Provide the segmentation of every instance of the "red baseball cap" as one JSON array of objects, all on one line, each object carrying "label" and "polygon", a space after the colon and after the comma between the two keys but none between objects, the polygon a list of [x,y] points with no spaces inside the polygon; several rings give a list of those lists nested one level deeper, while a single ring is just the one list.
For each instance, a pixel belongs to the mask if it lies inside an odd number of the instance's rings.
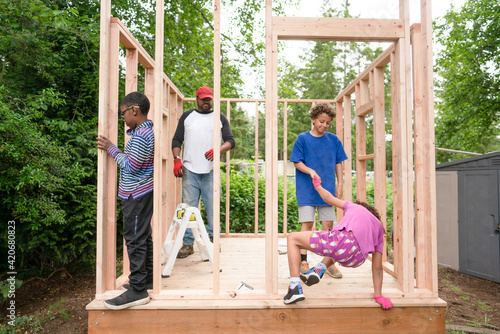
[{"label": "red baseball cap", "polygon": [[200,99],[204,99],[208,97],[212,99],[212,100],[214,99],[213,94],[213,92],[209,87],[203,86],[196,91],[196,96],[200,98]]}]

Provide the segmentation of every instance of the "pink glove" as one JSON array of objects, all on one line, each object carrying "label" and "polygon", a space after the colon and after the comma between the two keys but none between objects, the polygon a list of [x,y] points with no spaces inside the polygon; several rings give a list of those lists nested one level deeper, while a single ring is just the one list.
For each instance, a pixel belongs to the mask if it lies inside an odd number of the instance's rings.
[{"label": "pink glove", "polygon": [[213,149],[211,149],[205,153],[205,158],[210,161],[213,161],[214,154]]},{"label": "pink glove", "polygon": [[313,179],[313,184],[315,189],[322,184],[321,183],[321,182],[315,175]]},{"label": "pink glove", "polygon": [[383,309],[391,309],[393,305],[390,299],[387,298],[381,295],[380,296],[376,296],[374,297],[375,301],[381,305]]},{"label": "pink glove", "polygon": [[176,158],[178,159],[174,159],[174,175],[177,177],[182,177],[183,175],[183,166],[182,162],[180,158]]}]

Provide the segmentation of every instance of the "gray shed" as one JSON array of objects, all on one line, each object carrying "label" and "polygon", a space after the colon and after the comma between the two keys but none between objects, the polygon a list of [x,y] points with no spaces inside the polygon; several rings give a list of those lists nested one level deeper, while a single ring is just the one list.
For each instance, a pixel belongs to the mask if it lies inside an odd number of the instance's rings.
[{"label": "gray shed", "polygon": [[500,151],[487,154],[437,165],[436,172],[438,264],[450,267],[468,275],[486,279],[500,283],[500,224],[499,220],[500,210]]}]

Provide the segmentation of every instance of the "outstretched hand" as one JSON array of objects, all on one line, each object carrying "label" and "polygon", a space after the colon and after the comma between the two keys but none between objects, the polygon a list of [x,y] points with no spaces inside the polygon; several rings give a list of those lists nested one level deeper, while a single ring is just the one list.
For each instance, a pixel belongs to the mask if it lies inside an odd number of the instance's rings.
[{"label": "outstretched hand", "polygon": [[319,186],[321,185],[321,181],[315,176],[313,178],[313,184],[315,189]]},{"label": "outstretched hand", "polygon": [[386,310],[391,309],[393,305],[390,299],[387,298],[381,295],[380,296],[376,296],[374,297],[376,302],[380,304],[384,310]]}]

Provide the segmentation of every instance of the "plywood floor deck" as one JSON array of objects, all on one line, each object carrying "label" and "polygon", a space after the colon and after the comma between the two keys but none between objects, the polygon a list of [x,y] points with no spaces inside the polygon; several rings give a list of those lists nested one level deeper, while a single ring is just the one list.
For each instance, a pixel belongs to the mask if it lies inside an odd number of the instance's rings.
[{"label": "plywood floor deck", "polygon": [[[151,290],[152,302],[139,308],[151,308],[176,307],[175,301],[180,301],[185,306],[188,301],[193,301],[190,306],[195,308],[199,307],[193,302],[199,299],[203,301],[200,305],[206,307],[211,303],[216,307],[232,308],[240,301],[253,300],[255,307],[262,307],[258,302],[264,300],[268,307],[274,307],[269,304],[283,305],[282,298],[286,294],[289,283],[289,275],[288,262],[286,251],[286,239],[279,239],[278,250],[283,254],[278,254],[278,291],[274,294],[268,294],[265,290],[265,238],[236,238],[230,237],[220,239],[221,246],[220,259],[221,266],[219,294],[214,293],[213,284],[212,262],[202,262],[200,252],[195,245],[195,253],[184,259],[177,259],[170,277],[161,279],[161,290],[159,294],[153,295]],[[340,307],[378,307],[373,298],[373,289],[371,269],[371,261],[367,260],[363,265],[357,268],[347,268],[339,267],[343,275],[342,279],[335,279],[325,274],[320,283],[311,287],[303,285],[306,300],[295,305],[311,307],[336,304]],[[445,305],[438,297],[409,298],[397,288],[397,279],[384,272],[383,293],[393,300],[395,306],[414,306]],[[124,291],[119,289],[108,291],[101,295],[96,296],[96,300],[88,305],[87,309],[98,309],[103,308],[103,300],[114,297]],[[308,260],[311,266],[320,261],[321,257],[309,251]],[[253,290],[239,289],[242,281],[253,288]],[[161,302],[166,300],[171,301],[167,305]],[[252,303],[247,303],[245,307],[251,307]]]},{"label": "plywood floor deck", "polygon": [[[220,280],[220,292],[233,291],[243,282],[253,287],[255,291],[263,291],[265,287],[265,238],[221,238],[221,246],[220,261],[221,265]],[[208,262],[202,262],[200,252],[195,248],[195,254],[183,259],[177,259],[170,278],[162,278],[162,290],[212,290],[213,283],[212,272],[212,264]],[[320,283],[311,287],[304,287],[307,293],[314,292],[324,293],[328,290],[333,293],[343,292],[355,289],[356,293],[373,292],[371,269],[371,261],[366,261],[360,268],[340,268],[343,274],[343,279],[334,279],[326,274]],[[285,293],[289,284],[289,271],[286,250],[286,239],[279,239],[278,249],[285,254],[278,254],[278,289]],[[384,287],[395,288],[397,281],[391,276],[385,273],[384,280]],[[321,261],[321,257],[309,251],[308,258],[311,266]]]},{"label": "plywood floor deck", "polygon": [[[344,278],[336,279],[326,275],[319,284],[311,287],[303,286],[306,300],[286,306],[283,301],[289,282],[287,254],[278,255],[278,293],[270,294],[265,293],[265,238],[222,238],[220,256],[222,271],[220,275],[220,294],[214,294],[211,262],[202,262],[199,251],[195,248],[195,254],[183,259],[177,259],[170,278],[161,279],[162,290],[157,295],[150,290],[151,300],[148,304],[118,311],[112,311],[105,308],[103,301],[122,293],[122,289],[109,291],[96,297],[87,307],[89,314],[89,333],[199,333],[336,333],[356,332],[361,333],[445,333],[445,302],[436,297],[410,298],[397,289],[397,280],[385,272],[383,291],[394,302],[394,309],[385,312],[374,300],[371,273],[371,264],[369,260],[359,268],[341,268]],[[309,252],[308,259],[312,265],[322,258]],[[254,290],[237,290],[242,281],[251,286]],[[279,250],[286,252],[285,239],[280,239]]]}]

